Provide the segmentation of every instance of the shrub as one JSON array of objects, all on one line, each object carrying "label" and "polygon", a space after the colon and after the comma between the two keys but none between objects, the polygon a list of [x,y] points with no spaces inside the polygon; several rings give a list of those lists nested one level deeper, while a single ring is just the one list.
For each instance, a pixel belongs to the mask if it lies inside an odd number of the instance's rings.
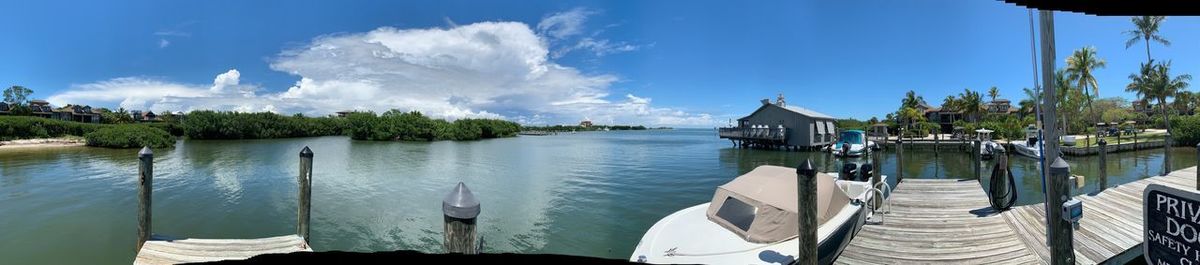
[{"label": "shrub", "polygon": [[204,111],[193,111],[183,120],[182,125],[183,134],[193,139],[257,139],[340,135],[344,134],[350,123],[344,119],[331,117],[313,118],[298,116],[284,116],[269,112],[251,113]]},{"label": "shrub", "polygon": [[396,110],[391,110],[379,116],[372,112],[358,112],[349,114],[347,120],[349,128],[348,133],[353,139],[364,140],[392,140],[415,141],[453,140],[473,140],[515,136],[521,128],[518,124],[508,121],[493,119],[460,119],[453,122],[432,119],[417,112],[403,112]]},{"label": "shrub", "polygon": [[175,142],[174,138],[164,130],[144,125],[114,125],[91,132],[84,135],[87,145],[92,146],[119,148],[139,148],[144,146],[148,146],[152,148],[158,148],[174,146]]},{"label": "shrub", "polygon": [[91,132],[109,125],[73,122],[26,116],[0,116],[0,140],[26,139],[39,138],[60,137],[66,135],[72,135],[81,136],[87,133]]},{"label": "shrub", "polygon": [[1172,117],[1172,131],[1173,144],[1177,146],[1194,146],[1198,143],[1200,143],[1200,116],[1192,115],[1186,116],[1176,116]]}]

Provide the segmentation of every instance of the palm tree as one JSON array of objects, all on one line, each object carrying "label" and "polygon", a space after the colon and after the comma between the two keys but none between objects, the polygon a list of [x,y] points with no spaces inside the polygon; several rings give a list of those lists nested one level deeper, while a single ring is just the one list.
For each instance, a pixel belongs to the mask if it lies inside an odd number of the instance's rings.
[{"label": "palm tree", "polygon": [[902,100],[902,104],[901,108],[910,107],[915,108],[922,102],[924,102],[923,97],[916,95],[915,91],[911,90],[906,93],[906,95]]},{"label": "palm tree", "polygon": [[1126,87],[1126,91],[1134,92],[1140,97],[1144,99],[1158,101],[1159,108],[1165,125],[1166,131],[1171,132],[1169,111],[1168,113],[1166,99],[1174,96],[1188,87],[1191,76],[1187,74],[1184,74],[1171,78],[1169,74],[1170,62],[1160,63],[1156,65],[1152,64],[1153,60],[1148,63],[1142,64],[1140,74],[1132,74],[1129,76],[1131,83]]},{"label": "palm tree", "polygon": [[[941,105],[941,110],[946,113],[950,113],[955,112],[959,110],[959,103],[955,97],[951,95],[947,95],[944,99]],[[944,120],[944,122],[953,122],[952,120],[948,121]]]},{"label": "palm tree", "polygon": [[988,94],[992,101],[994,102],[999,95],[999,92],[997,87],[993,86],[988,90]]},{"label": "palm tree", "polygon": [[983,108],[982,99],[980,93],[973,91],[969,89],[964,89],[964,92],[959,94],[959,99],[956,106],[962,111],[964,115],[968,117],[973,121],[977,121],[977,116]]},{"label": "palm tree", "polygon": [[1094,69],[1105,68],[1106,64],[1105,60],[1098,58],[1095,47],[1087,46],[1073,52],[1071,56],[1066,59],[1067,67],[1066,71],[1069,75],[1069,80],[1077,82],[1078,86],[1084,93],[1089,113],[1092,118],[1092,125],[1096,124],[1097,118],[1092,103],[1092,94],[1098,96],[1098,84],[1093,73]]},{"label": "palm tree", "polygon": [[1074,90],[1074,86],[1067,77],[1067,73],[1065,69],[1059,69],[1055,71],[1053,82],[1056,88],[1056,94],[1055,96],[1057,104],[1059,119],[1061,122],[1061,126],[1064,134],[1066,134],[1069,129],[1069,123],[1067,118],[1070,116],[1067,111],[1070,104],[1068,95]]},{"label": "palm tree", "polygon": [[1036,114],[1037,106],[1041,101],[1041,95],[1040,91],[1035,90],[1027,88],[1023,88],[1023,92],[1025,93],[1025,99],[1021,100],[1019,103],[1021,113],[1025,115],[1032,114]]},{"label": "palm tree", "polygon": [[1194,110],[1195,106],[1195,100],[1196,94],[1192,92],[1186,91],[1179,91],[1175,96],[1172,106],[1176,112],[1182,115],[1190,115],[1192,110]]},{"label": "palm tree", "polygon": [[1159,27],[1166,17],[1162,16],[1141,16],[1139,17],[1132,17],[1131,20],[1136,28],[1125,32],[1130,38],[1126,43],[1126,47],[1127,49],[1139,41],[1143,41],[1146,46],[1147,62],[1151,62],[1150,49],[1149,45],[1152,40],[1160,43],[1167,47],[1171,43],[1159,34]]}]

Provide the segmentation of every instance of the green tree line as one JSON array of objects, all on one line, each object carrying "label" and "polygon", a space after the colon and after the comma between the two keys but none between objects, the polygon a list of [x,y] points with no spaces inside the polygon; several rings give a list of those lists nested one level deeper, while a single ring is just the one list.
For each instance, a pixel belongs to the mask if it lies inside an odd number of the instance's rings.
[{"label": "green tree line", "polygon": [[349,124],[348,133],[352,139],[386,141],[398,140],[405,141],[465,140],[474,140],[515,136],[521,129],[520,125],[514,122],[495,119],[461,119],[450,122],[439,119],[432,119],[423,115],[419,111],[405,112],[397,110],[391,110],[379,115],[373,112],[357,112],[349,114],[346,119]]}]

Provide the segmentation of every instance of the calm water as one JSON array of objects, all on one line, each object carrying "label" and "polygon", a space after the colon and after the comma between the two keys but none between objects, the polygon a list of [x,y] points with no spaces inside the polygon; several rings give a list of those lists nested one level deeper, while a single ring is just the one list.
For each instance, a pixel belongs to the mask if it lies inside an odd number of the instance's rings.
[{"label": "calm water", "polygon": [[[262,237],[294,233],[299,149],[307,145],[315,151],[311,243],[316,250],[379,251],[406,249],[437,253],[441,247],[441,198],[459,181],[465,182],[483,202],[479,226],[489,252],[555,253],[626,259],[645,230],[660,218],[676,210],[707,201],[715,187],[761,164],[793,166],[810,157],[820,168],[836,169],[839,162],[817,153],[733,149],[728,141],[718,139],[713,130],[673,130],[669,131],[599,132],[461,142],[412,143],[355,141],[342,137],[233,141],[180,141],[175,148],[155,150],[154,232],[189,237],[228,238]],[[0,150],[0,264],[128,264],[133,260],[136,231],[136,150],[77,148],[35,150]],[[927,150],[906,152],[905,175],[910,178],[972,178],[966,154],[948,148],[939,153]],[[1110,155],[1108,187],[1126,183],[1160,171],[1162,149]],[[1034,159],[1011,157],[1020,190],[1020,205],[1041,202],[1041,182]],[[1195,151],[1187,147],[1174,150],[1175,169],[1196,165]],[[1071,158],[1073,172],[1094,177],[1097,163],[1090,158]],[[895,176],[895,155],[885,151],[883,173]],[[1101,186],[1098,179],[1088,177],[1086,186],[1075,193],[1094,192]]]}]

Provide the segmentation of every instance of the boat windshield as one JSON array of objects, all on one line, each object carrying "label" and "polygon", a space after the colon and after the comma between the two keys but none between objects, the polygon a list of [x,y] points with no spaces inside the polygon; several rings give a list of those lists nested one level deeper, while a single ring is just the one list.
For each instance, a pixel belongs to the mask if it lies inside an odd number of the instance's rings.
[{"label": "boat windshield", "polygon": [[842,132],[840,136],[841,142],[843,142],[855,144],[862,143],[862,134],[861,134],[857,132],[852,132],[848,131],[846,132]]}]

